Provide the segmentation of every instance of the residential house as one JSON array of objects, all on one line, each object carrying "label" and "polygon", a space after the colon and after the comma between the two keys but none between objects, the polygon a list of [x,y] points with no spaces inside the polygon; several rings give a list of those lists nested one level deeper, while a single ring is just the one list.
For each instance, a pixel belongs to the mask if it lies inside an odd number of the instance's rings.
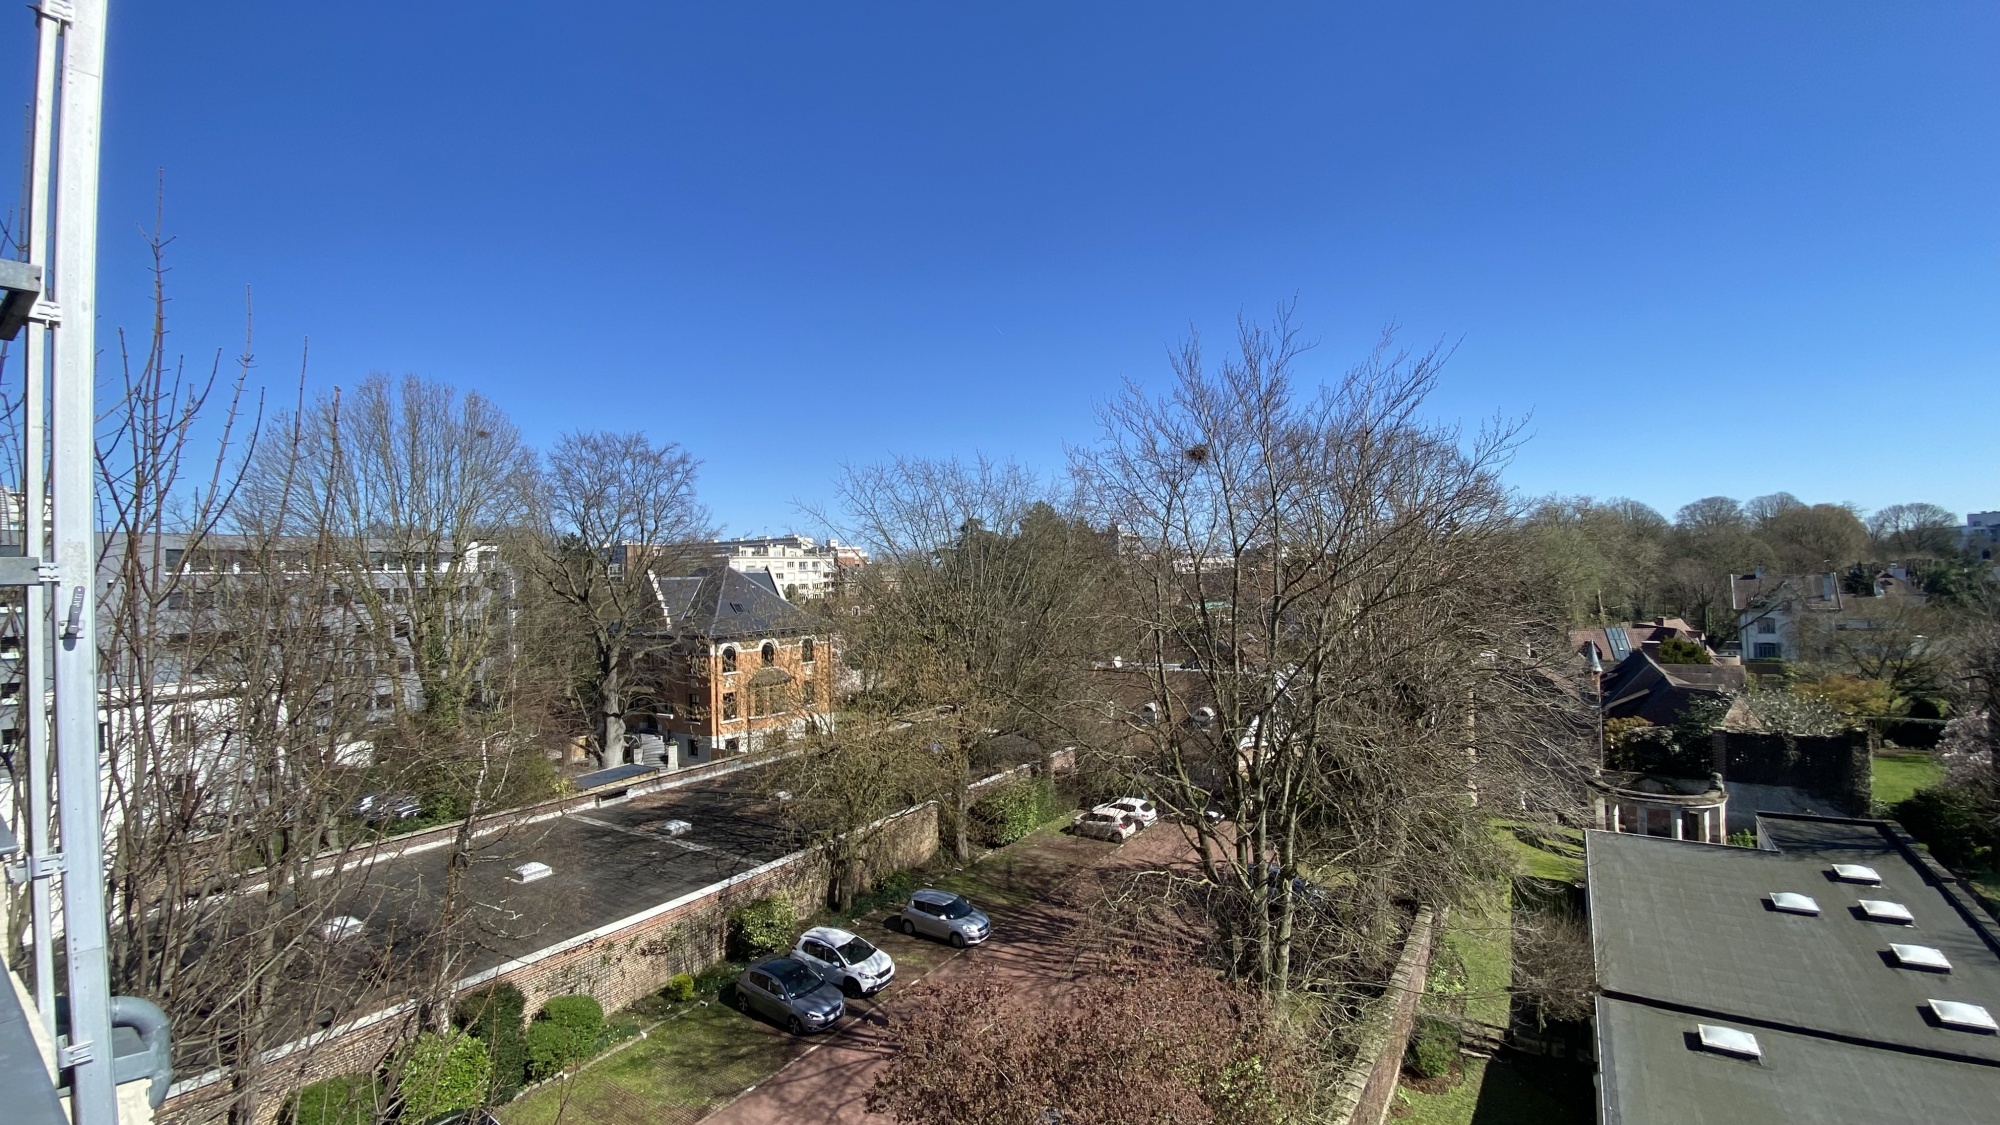
[{"label": "residential house", "polygon": [[658,739],[641,758],[655,757],[670,769],[760,750],[775,738],[831,726],[838,658],[828,624],[782,597],[770,572],[713,566],[686,577],[652,577],[662,616],[654,631],[661,642],[640,668],[641,694],[628,721],[643,740]]},{"label": "residential house", "polygon": [[1840,577],[1831,572],[1807,574],[1767,575],[1761,566],[1753,573],[1730,576],[1732,608],[1737,613],[1742,655],[1745,660],[1774,661],[1803,659],[1807,654],[1802,650],[1801,625],[1809,615],[1831,616],[1840,613],[1845,601]]}]

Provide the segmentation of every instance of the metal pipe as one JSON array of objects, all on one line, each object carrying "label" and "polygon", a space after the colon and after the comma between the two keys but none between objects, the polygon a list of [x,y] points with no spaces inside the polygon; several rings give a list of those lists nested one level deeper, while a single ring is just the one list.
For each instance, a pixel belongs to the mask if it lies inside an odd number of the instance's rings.
[{"label": "metal pipe", "polygon": [[115,1125],[117,1116],[110,996],[102,825],[96,636],[96,553],[93,494],[95,469],[94,430],[95,290],[100,135],[107,0],[72,0],[65,43],[56,187],[56,293],[63,319],[55,333],[52,412],[53,553],[61,584],[59,598],[67,602],[83,592],[81,612],[74,614],[54,652],[55,740],[61,839],[64,852],[63,910],[71,1042],[61,1061],[71,1068],[72,1120],[78,1125]]},{"label": "metal pipe", "polygon": [[[56,1000],[52,900],[53,871],[41,864],[50,855],[51,783],[47,698],[50,635],[47,592],[39,583],[25,587],[24,682],[16,707],[17,725],[23,730],[29,767],[29,846],[31,869],[31,913],[36,1004],[52,1043],[55,1037]],[[47,559],[45,500],[47,353],[47,320],[31,318],[24,337],[23,543],[25,555]],[[29,191],[24,207],[29,262],[43,267],[45,284],[52,280],[48,259],[48,217],[45,203],[49,191],[53,109],[58,67],[57,48],[63,26],[37,9],[38,56],[32,124]]]}]

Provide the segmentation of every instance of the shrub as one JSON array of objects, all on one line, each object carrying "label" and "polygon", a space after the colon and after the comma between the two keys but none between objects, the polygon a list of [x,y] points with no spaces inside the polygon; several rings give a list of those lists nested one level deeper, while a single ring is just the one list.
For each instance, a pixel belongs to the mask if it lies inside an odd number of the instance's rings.
[{"label": "shrub", "polygon": [[1977,794],[1963,787],[1947,784],[1924,788],[1890,808],[1890,816],[1927,847],[1937,859],[1948,867],[1961,871],[1984,865],[1992,859],[1994,841],[1984,815],[1985,810]]},{"label": "shrub", "polygon": [[446,1034],[427,1032],[416,1038],[405,1054],[401,1065],[397,1092],[403,1104],[399,1120],[420,1124],[440,1115],[477,1106],[485,1095],[492,1071],[486,1045],[475,1036],[457,1032]]},{"label": "shrub", "polygon": [[1711,664],[1711,657],[1705,647],[1696,642],[1678,637],[1670,637],[1663,638],[1658,647],[1658,658],[1661,664]]},{"label": "shrub", "polygon": [[1432,1017],[1422,1017],[1410,1044],[1409,1053],[1412,1067],[1423,1078],[1438,1078],[1447,1074],[1458,1057],[1460,1049],[1460,1031],[1456,1026],[1446,1021]]},{"label": "shrub", "polygon": [[596,1053],[605,1032],[604,1016],[600,1002],[587,995],[567,995],[550,998],[527,1029],[526,1040],[527,1067],[530,1077],[537,1081],[551,1076],[572,1064],[587,1059]]},{"label": "shrub", "polygon": [[502,1104],[514,1097],[526,1080],[526,1042],[523,1021],[525,999],[519,989],[510,984],[500,983],[470,994],[460,1000],[454,1013],[453,1025],[478,1037],[486,1043],[492,1066],[487,1099],[489,1104]]},{"label": "shrub", "polygon": [[296,1125],[375,1125],[381,1086],[371,1075],[339,1075],[308,1085],[294,1096],[289,1115],[281,1115],[280,1120]]},{"label": "shrub", "polygon": [[685,1002],[693,1000],[696,994],[695,980],[690,974],[680,973],[671,978],[664,991],[668,999],[677,1002]]},{"label": "shrub", "polygon": [[1750,848],[1756,848],[1758,844],[1757,835],[1753,830],[1744,829],[1731,833],[1728,837],[1728,844],[1732,846]]},{"label": "shrub", "polygon": [[733,961],[754,961],[781,953],[787,949],[797,922],[796,912],[789,899],[780,894],[757,900],[730,914],[728,925],[728,953]]},{"label": "shrub", "polygon": [[1000,847],[1018,840],[1054,816],[1058,810],[1053,787],[1045,777],[1030,777],[1002,784],[997,790],[973,803],[970,809],[970,834],[988,847]]}]

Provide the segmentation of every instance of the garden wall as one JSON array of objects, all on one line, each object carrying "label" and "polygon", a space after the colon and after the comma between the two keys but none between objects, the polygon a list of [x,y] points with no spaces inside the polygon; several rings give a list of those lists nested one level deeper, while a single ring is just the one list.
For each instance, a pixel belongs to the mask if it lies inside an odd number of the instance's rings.
[{"label": "garden wall", "polygon": [[1359,1050],[1336,1085],[1333,1111],[1329,1119],[1332,1125],[1380,1125],[1385,1120],[1399,1082],[1403,1060],[1415,1022],[1418,1005],[1424,994],[1438,927],[1433,911],[1425,907],[1415,915],[1400,957],[1384,992],[1362,1022]]},{"label": "garden wall", "polygon": [[[824,901],[828,876],[826,863],[819,851],[797,852],[613,923],[456,982],[450,989],[455,995],[501,980],[521,989],[531,1013],[552,995],[589,994],[609,1013],[662,989],[676,973],[696,973],[723,960],[728,915],[742,904],[783,892],[809,914]],[[409,1001],[268,1052],[258,1123],[272,1122],[291,1092],[323,1078],[371,1070],[392,1048],[416,1031],[417,1005]],[[930,803],[899,814],[880,826],[866,851],[867,882],[929,861],[937,848],[937,805]],[[164,1125],[205,1125],[225,1120],[234,1088],[227,1073],[215,1071],[176,1083],[158,1117]]]},{"label": "garden wall", "polygon": [[1717,731],[1714,735],[1717,770],[1727,782],[1794,787],[1845,806],[1852,815],[1867,815],[1872,801],[1872,762],[1870,736],[1859,730],[1828,736],[1794,736],[1782,734]]}]

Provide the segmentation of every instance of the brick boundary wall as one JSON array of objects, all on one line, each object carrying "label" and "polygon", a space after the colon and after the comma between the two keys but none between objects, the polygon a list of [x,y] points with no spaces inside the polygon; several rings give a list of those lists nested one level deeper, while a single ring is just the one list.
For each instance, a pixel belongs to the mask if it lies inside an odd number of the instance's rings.
[{"label": "brick boundary wall", "polygon": [[1359,1049],[1336,1084],[1333,1110],[1328,1120],[1335,1125],[1380,1125],[1386,1119],[1398,1085],[1403,1059],[1425,988],[1441,916],[1424,907],[1414,917],[1399,960],[1383,993],[1364,1018]]},{"label": "brick boundary wall", "polygon": [[[783,892],[808,914],[824,900],[829,877],[825,858],[817,850],[791,854],[608,925],[455,982],[449,991],[455,995],[501,981],[521,989],[531,1015],[552,995],[591,994],[611,1013],[660,990],[677,973],[697,973],[723,960],[729,913],[756,899]],[[416,1030],[417,1005],[407,1001],[266,1052],[258,1124],[275,1121],[286,1100],[301,1087],[332,1076],[368,1071]],[[937,805],[929,803],[896,815],[872,837],[864,861],[868,881],[929,861],[937,847]],[[158,1116],[163,1125],[207,1125],[225,1120],[235,1087],[226,1071],[215,1070],[175,1083]]]}]

